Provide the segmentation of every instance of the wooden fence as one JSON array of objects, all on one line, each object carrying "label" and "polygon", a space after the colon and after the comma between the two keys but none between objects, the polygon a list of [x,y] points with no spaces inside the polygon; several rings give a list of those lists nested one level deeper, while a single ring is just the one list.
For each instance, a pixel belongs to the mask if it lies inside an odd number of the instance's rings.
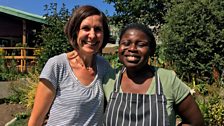
[{"label": "wooden fence", "polygon": [[40,48],[26,47],[0,47],[1,52],[2,50],[3,55],[3,59],[13,60],[13,59],[17,61],[18,61],[18,67],[20,72],[24,72],[27,71],[27,67],[29,67],[30,63],[28,66],[27,62],[30,61],[34,63],[35,62],[36,62],[37,57],[35,55],[35,50],[37,50]]},{"label": "wooden fence", "polygon": [[[35,65],[36,61],[37,61],[37,57],[35,52],[38,52],[35,50],[40,50],[39,48],[27,47],[0,47],[0,53],[3,52],[3,58],[7,60],[16,60],[17,62],[17,66],[20,72],[26,72],[28,68],[34,65]],[[115,54],[117,49],[117,47],[106,47],[103,51],[103,53],[107,54]],[[151,64],[157,66],[158,64],[158,62],[157,57],[152,58],[154,59],[149,59],[149,64]]]}]

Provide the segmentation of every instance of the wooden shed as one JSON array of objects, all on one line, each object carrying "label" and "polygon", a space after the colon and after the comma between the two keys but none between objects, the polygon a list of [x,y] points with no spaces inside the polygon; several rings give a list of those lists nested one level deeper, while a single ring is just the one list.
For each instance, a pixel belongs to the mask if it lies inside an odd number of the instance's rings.
[{"label": "wooden shed", "polygon": [[18,67],[21,72],[25,72],[27,69],[27,67],[30,63],[36,59],[34,53],[36,49],[37,45],[39,45],[40,41],[35,37],[36,34],[41,31],[42,25],[46,23],[45,18],[41,16],[29,13],[19,10],[3,6],[0,6],[0,51],[3,52],[3,58],[7,60],[11,60],[13,59],[17,61]]}]

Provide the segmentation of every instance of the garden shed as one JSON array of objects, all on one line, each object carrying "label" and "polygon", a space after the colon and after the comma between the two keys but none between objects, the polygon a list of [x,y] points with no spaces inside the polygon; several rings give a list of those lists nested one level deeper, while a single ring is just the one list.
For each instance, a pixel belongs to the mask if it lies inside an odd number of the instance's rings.
[{"label": "garden shed", "polygon": [[41,41],[37,39],[35,35],[39,32],[41,31],[42,25],[46,23],[45,18],[41,16],[29,13],[23,11],[8,7],[4,6],[0,6],[0,54],[4,56],[2,57],[8,61],[13,60],[15,60],[18,66],[18,70],[22,71],[20,72],[25,72],[30,63],[32,63],[36,58],[34,53]]}]

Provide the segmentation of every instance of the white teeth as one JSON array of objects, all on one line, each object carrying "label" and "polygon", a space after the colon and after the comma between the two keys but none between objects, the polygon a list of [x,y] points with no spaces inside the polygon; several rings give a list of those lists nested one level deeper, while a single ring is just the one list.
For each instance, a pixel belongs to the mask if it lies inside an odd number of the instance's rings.
[{"label": "white teeth", "polygon": [[96,43],[87,42],[87,44],[91,45],[92,46],[96,44]]},{"label": "white teeth", "polygon": [[127,56],[127,60],[131,61],[135,61],[139,59],[138,58],[133,56]]}]

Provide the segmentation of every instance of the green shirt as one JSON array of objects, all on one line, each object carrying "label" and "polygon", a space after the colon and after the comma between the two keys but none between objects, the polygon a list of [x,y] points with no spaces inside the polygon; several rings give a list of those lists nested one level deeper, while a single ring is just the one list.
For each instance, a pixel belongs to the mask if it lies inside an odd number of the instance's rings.
[{"label": "green shirt", "polygon": [[[174,105],[180,103],[190,92],[190,88],[183,82],[179,79],[174,71],[161,68],[154,68],[157,69],[157,73],[159,76],[162,84],[163,90],[163,92],[167,100],[167,106],[166,104],[167,111],[169,118],[171,126],[175,126],[176,124],[176,114],[174,110]],[[109,99],[110,95],[114,88],[115,80],[114,78],[107,79],[108,81],[108,82],[103,84],[104,91],[107,101],[109,101]],[[155,94],[156,85],[155,80],[155,75],[152,80],[152,82],[147,92],[149,94]],[[120,70],[118,73],[117,71],[116,77],[118,77]],[[120,92],[122,93],[122,91],[120,88]],[[112,76],[111,74],[110,76]]]}]

